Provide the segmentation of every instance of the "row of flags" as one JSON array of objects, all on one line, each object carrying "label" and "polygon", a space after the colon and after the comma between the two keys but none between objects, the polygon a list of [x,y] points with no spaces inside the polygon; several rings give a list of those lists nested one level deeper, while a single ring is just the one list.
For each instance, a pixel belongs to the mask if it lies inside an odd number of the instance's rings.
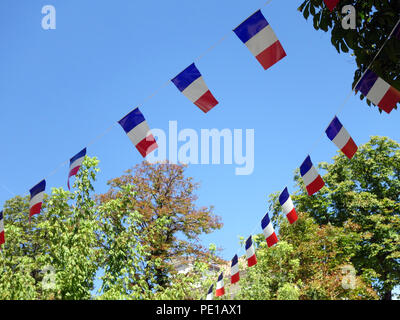
[{"label": "row of flags", "polygon": [[[290,224],[293,224],[297,219],[297,214],[290,196],[286,187],[279,196],[282,212],[285,213],[290,210],[286,215]],[[261,225],[268,248],[269,248],[278,243],[278,239],[268,213],[267,213],[261,221]],[[247,267],[251,267],[257,264],[256,250],[253,241],[251,234],[245,242],[245,249],[246,253],[245,255],[247,262]],[[239,282],[240,278],[239,259],[237,254],[231,259],[230,276],[230,283],[233,284]],[[221,272],[218,278],[216,287],[215,296],[218,297],[225,295],[223,272]],[[206,300],[213,300],[213,286],[212,284],[207,293]],[[284,200],[283,205],[280,199]]]},{"label": "row of flags", "polygon": [[[286,56],[286,54],[279,40],[260,10],[258,10],[237,27],[233,31],[247,47],[265,69],[269,68],[280,60]],[[209,89],[202,75],[196,65],[193,63],[175,77],[171,81],[178,89],[184,95],[206,114],[219,103]],[[135,108],[118,122],[138,151],[144,158],[159,147],[144,116],[139,108]],[[31,217],[41,212],[46,185],[45,179],[30,189],[30,203],[29,222]],[[70,190],[70,178],[77,174],[87,153],[87,149],[85,148],[70,159],[70,164],[67,182],[68,189]]]},{"label": "row of flags", "polygon": [[[350,159],[354,156],[358,148],[354,141],[336,115],[326,130],[326,134],[331,141]],[[300,167],[300,173],[306,188],[308,195],[312,195],[319,191],[325,184],[322,178],[313,164],[309,155],[308,155]],[[292,224],[297,221],[298,217],[296,210],[287,187],[285,187],[278,198],[282,213],[285,215],[289,223]],[[261,221],[261,225],[265,239],[269,248],[278,243],[278,239],[268,213],[267,213]],[[245,243],[245,247],[247,263],[247,267],[251,267],[257,264],[256,252],[251,234]],[[235,285],[240,279],[240,274],[238,261],[238,257],[236,254],[231,261],[231,270],[230,283]],[[224,295],[223,278],[223,272],[218,277],[216,297]],[[209,289],[206,299],[210,300],[213,299],[213,284]]]},{"label": "row of flags", "polygon": [[[286,56],[284,48],[270,25],[259,9],[237,27],[233,31],[249,50],[265,70],[267,70]],[[193,63],[175,77],[171,81],[183,95],[206,114],[217,105],[218,101],[211,92],[197,66]],[[400,92],[377,75],[372,70],[367,70],[356,87],[356,94],[359,90],[366,98],[389,114],[400,100]],[[157,143],[144,116],[139,108],[135,108],[118,122],[143,158],[158,148]],[[350,160],[357,151],[357,146],[336,115],[326,130],[326,135]],[[300,167],[300,172],[307,191],[310,196],[319,191],[325,184],[308,155]],[[32,216],[40,213],[47,181],[43,180],[30,189],[30,204],[29,221]],[[293,202],[286,186],[279,196],[279,201],[282,211],[286,216],[290,224],[294,223],[298,218]],[[268,247],[275,245],[279,241],[267,212],[261,222],[261,225]],[[70,159],[67,184],[70,191],[70,178],[77,174],[87,153],[87,149],[85,148]],[[247,267],[251,267],[257,264],[256,252],[251,235],[245,243]],[[239,259],[236,254],[231,261],[230,278],[230,283],[234,284],[240,281]],[[215,293],[216,297],[225,295],[223,272],[218,277]],[[0,246],[5,243],[3,212],[0,212]],[[332,12],[340,0],[324,0],[327,7]],[[400,25],[398,25],[394,32],[393,36],[400,40]],[[213,284],[209,289],[206,299],[211,300],[213,296]]]}]

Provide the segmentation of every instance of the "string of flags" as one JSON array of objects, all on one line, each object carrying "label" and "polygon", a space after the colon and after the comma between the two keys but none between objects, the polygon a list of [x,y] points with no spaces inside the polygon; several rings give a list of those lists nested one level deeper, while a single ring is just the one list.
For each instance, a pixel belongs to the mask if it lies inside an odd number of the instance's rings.
[{"label": "string of flags", "polygon": [[[233,31],[266,71],[285,57],[286,53],[281,43],[270,25],[259,9],[237,27]],[[179,91],[202,111],[207,113],[218,105],[218,101],[211,92],[197,66],[193,63],[171,80]],[[355,87],[356,94],[359,90],[368,100],[389,114],[400,101],[400,92],[368,68]],[[144,116],[139,108],[135,108],[118,122],[143,158],[144,158],[159,147]],[[359,148],[336,115],[325,131],[328,138],[351,160]],[[310,196],[319,191],[325,184],[308,155],[300,167],[300,172],[307,191]],[[46,187],[46,180],[44,179],[30,189],[30,199],[29,222],[32,216],[40,214]],[[296,222],[298,218],[293,202],[286,186],[279,196],[282,214],[285,214],[290,224]],[[278,243],[278,238],[267,212],[261,221],[263,233],[269,248]],[[67,184],[70,191],[70,178],[78,174],[88,149],[84,148],[70,159]],[[257,257],[251,234],[245,243],[247,266],[251,267],[257,265]],[[239,259],[236,253],[231,262],[230,277],[230,283],[234,284],[240,281]],[[225,295],[224,278],[222,271],[217,280],[215,296],[219,297]],[[3,211],[0,211],[0,249],[5,242],[4,221]],[[340,0],[324,0],[327,7],[332,12]],[[400,40],[400,25],[398,22],[392,33],[394,37]],[[207,293],[206,300],[213,300],[214,285],[211,285]]]}]

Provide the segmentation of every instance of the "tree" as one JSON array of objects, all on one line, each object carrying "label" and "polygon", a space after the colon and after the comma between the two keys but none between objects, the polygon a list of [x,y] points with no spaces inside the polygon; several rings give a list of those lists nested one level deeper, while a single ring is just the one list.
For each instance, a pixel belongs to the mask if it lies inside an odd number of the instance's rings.
[{"label": "tree", "polygon": [[327,173],[322,177],[326,185],[320,192],[310,197],[306,192],[301,178],[297,174],[295,179],[299,187],[299,193],[293,197],[297,209],[308,213],[322,226],[332,225],[345,228],[351,232],[356,232],[361,236],[357,242],[356,251],[351,260],[360,275],[370,278],[381,299],[391,299],[393,288],[400,283],[400,149],[400,144],[388,138],[375,136],[367,143],[360,147],[355,156],[350,160],[342,154],[335,156],[332,164],[322,163],[318,166]]},{"label": "tree", "polygon": [[320,227],[307,213],[299,213],[299,219],[291,226],[284,217],[278,217],[280,208],[276,205],[277,195],[273,195],[270,200],[273,205],[274,217],[279,230],[279,241],[275,246],[268,248],[263,235],[257,235],[254,239],[258,248],[256,252],[258,264],[250,268],[243,267],[247,274],[240,279],[240,290],[235,298],[240,299],[275,300],[305,300],[372,299],[377,297],[370,285],[359,276],[349,274],[353,269],[350,259],[354,250],[357,234],[353,232],[346,232],[344,228],[329,225]]},{"label": "tree", "polygon": [[95,165],[99,162],[95,159],[86,158],[77,177],[75,184],[76,188],[74,192],[65,191],[61,188],[53,188],[51,195],[45,198],[42,211],[39,215],[33,217],[30,223],[28,222],[29,204],[29,198],[18,196],[6,202],[4,208],[6,240],[0,259],[0,299],[89,299],[94,285],[95,276],[98,266],[96,259],[97,247],[97,240],[94,232],[97,226],[94,203],[89,194],[93,190],[92,183],[98,170]]},{"label": "tree", "polygon": [[[299,8],[306,20],[311,15],[313,18],[313,25],[316,30],[331,31],[331,41],[338,52],[348,53],[351,48],[357,65],[354,77],[353,88],[356,84],[373,60],[395,26],[400,16],[400,2],[397,0],[366,0],[362,1],[352,0],[341,0],[336,8],[331,13],[325,5],[322,0],[305,0]],[[400,40],[392,37],[387,43],[371,67],[372,70],[396,88],[400,89],[400,66],[399,62],[400,54]],[[356,30],[342,28],[342,20],[345,15],[341,13],[344,5],[352,5],[356,11]],[[365,98],[361,94],[360,99]],[[371,105],[369,101],[366,102]]]},{"label": "tree", "polygon": [[[117,275],[122,275],[127,265],[132,266],[132,256],[136,255],[140,244],[141,251],[140,260],[135,263],[141,266],[139,279],[145,284],[148,290],[155,292],[171,285],[170,279],[176,275],[174,268],[174,262],[181,258],[201,262],[211,262],[210,259],[219,260],[200,244],[199,236],[204,233],[209,233],[222,226],[218,217],[212,214],[213,207],[205,207],[197,208],[195,204],[197,198],[195,194],[198,184],[193,182],[193,178],[186,178],[184,174],[185,166],[166,163],[161,163],[153,165],[147,162],[143,162],[132,170],[128,170],[126,175],[109,181],[110,189],[107,193],[98,196],[98,203],[102,216],[104,235],[104,266],[105,272],[103,290],[110,290],[109,284],[114,283]],[[134,272],[123,278],[131,284],[137,283],[133,275],[138,276],[138,272]]]},{"label": "tree", "polygon": [[[65,191],[61,188],[53,188],[50,195],[45,196],[41,213],[28,222],[29,198],[18,196],[7,201],[4,206],[6,241],[0,254],[0,299],[160,299],[199,299],[203,293],[197,290],[202,281],[209,281],[206,272],[209,264],[219,260],[212,251],[198,245],[198,236],[204,232],[209,232],[221,226],[217,217],[210,214],[211,208],[196,209],[194,202],[195,198],[193,193],[197,185],[183,175],[184,168],[180,166],[141,164],[132,179],[134,184],[128,183],[129,175],[111,181],[118,183],[118,191],[113,188],[96,203],[93,184],[96,178],[98,159],[85,157],[74,184],[74,192]],[[194,258],[193,269],[185,274],[179,274],[172,269],[171,259],[175,256],[190,256]],[[150,210],[151,204],[144,201],[149,197],[157,200],[157,210],[152,217]],[[177,232],[182,232],[189,240],[178,239]],[[154,184],[147,184],[146,176],[152,176]],[[93,292],[96,286],[101,287],[98,293]]]}]

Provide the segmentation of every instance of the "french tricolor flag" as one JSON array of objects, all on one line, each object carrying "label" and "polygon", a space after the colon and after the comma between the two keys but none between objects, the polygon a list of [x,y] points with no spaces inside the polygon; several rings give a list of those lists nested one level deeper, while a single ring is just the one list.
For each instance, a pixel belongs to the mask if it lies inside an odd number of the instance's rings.
[{"label": "french tricolor flag", "polygon": [[154,138],[144,117],[139,108],[136,108],[119,121],[119,123],[127,134],[129,138],[143,157],[146,157],[150,153],[155,150],[158,146]]},{"label": "french tricolor flag", "polygon": [[233,258],[231,264],[231,271],[230,269],[231,277],[231,284],[235,284],[236,283],[240,280],[240,276],[238,258],[237,253]]},{"label": "french tricolor flag", "polygon": [[233,30],[239,38],[248,48],[265,70],[269,68],[280,60],[286,56],[286,54],[280,42],[268,22],[263,15],[260,10],[258,10],[237,27]]},{"label": "french tricolor flag", "polygon": [[30,197],[31,195],[30,202],[30,210],[29,219],[34,215],[39,214],[41,210],[46,186],[46,182],[44,179],[32,188],[30,190]]},{"label": "french tricolor flag", "polygon": [[245,245],[247,261],[248,263],[248,267],[255,266],[253,265],[257,264],[257,260],[255,252],[255,249],[252,240],[252,236],[250,236],[246,241]]},{"label": "french tricolor flag", "polygon": [[335,7],[337,6],[340,1],[341,0],[324,0],[325,3],[329,10],[332,12]]},{"label": "french tricolor flag", "polygon": [[300,172],[308,193],[310,195],[312,195],[320,190],[325,184],[323,180],[319,174],[318,173],[311,160],[310,156],[307,156],[307,157],[300,167]]},{"label": "french tricolor flag", "polygon": [[351,160],[358,149],[357,145],[355,143],[347,131],[336,116],[334,118],[326,130],[327,137]]},{"label": "french tricolor flag", "polygon": [[278,242],[278,239],[275,232],[272,224],[269,217],[268,212],[264,217],[261,222],[261,224],[266,241],[268,245],[269,248]]},{"label": "french tricolor flag", "polygon": [[180,91],[191,101],[205,113],[209,111],[219,103],[212,94],[208,88],[201,74],[197,68],[194,63],[193,63],[183,71],[171,80]]},{"label": "french tricolor flag", "polygon": [[223,273],[222,271],[220,275],[219,275],[216,287],[216,297],[223,296],[225,294],[224,283],[223,277]]},{"label": "french tricolor flag", "polygon": [[68,179],[67,184],[70,191],[70,178],[71,176],[75,176],[78,172],[82,164],[87,152],[86,148],[85,148],[82,150],[73,157],[70,159],[70,163]]},{"label": "french tricolor flag", "polygon": [[282,192],[279,197],[279,202],[282,208],[282,211],[286,216],[290,224],[293,224],[298,218],[295,208],[287,188],[286,186],[285,188]]},{"label": "french tricolor flag", "polygon": [[366,98],[389,114],[400,100],[400,92],[396,89],[390,85],[372,71],[368,70],[361,79],[356,87],[356,92],[360,90]]},{"label": "french tricolor flag", "polygon": [[206,300],[213,300],[213,285],[211,285],[208,291],[206,298]]},{"label": "french tricolor flag", "polygon": [[3,211],[0,211],[0,249],[1,247],[5,242],[5,238],[4,225],[4,220]]}]

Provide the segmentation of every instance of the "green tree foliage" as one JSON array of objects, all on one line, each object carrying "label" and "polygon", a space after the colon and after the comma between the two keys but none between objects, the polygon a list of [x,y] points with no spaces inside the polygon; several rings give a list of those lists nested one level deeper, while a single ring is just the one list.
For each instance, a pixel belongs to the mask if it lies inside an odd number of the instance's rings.
[{"label": "green tree foliage", "polygon": [[0,256],[0,299],[89,299],[94,285],[95,276],[98,266],[96,260],[97,240],[94,232],[97,228],[95,205],[89,193],[93,191],[92,182],[95,178],[98,160],[86,158],[75,183],[76,188],[73,193],[65,191],[61,188],[53,188],[50,196],[45,198],[42,213],[33,217],[28,223],[29,203],[29,198],[18,196],[6,202],[4,207],[6,242]]},{"label": "green tree foliage", "polygon": [[373,299],[377,297],[373,289],[359,276],[351,277],[347,271],[353,269],[350,259],[354,251],[357,234],[348,232],[343,228],[330,225],[320,227],[308,214],[300,213],[299,218],[293,225],[289,224],[284,217],[277,217],[279,209],[276,205],[276,194],[272,197],[274,205],[275,217],[279,231],[279,242],[269,249],[262,235],[257,235],[254,239],[257,246],[256,252],[258,264],[250,268],[243,266],[245,271],[240,282],[240,289],[235,298],[240,299],[275,300],[306,300],[313,299],[322,300],[345,299]]},{"label": "green tree foliage", "polygon": [[323,177],[326,185],[321,191],[311,197],[307,195],[301,178],[297,174],[295,179],[300,189],[300,193],[293,198],[297,209],[309,213],[321,226],[330,226],[343,227],[350,232],[355,232],[359,238],[356,243],[356,250],[351,259],[359,275],[369,278],[382,299],[391,299],[393,288],[400,283],[400,144],[388,138],[375,136],[367,143],[361,146],[353,159],[349,160],[342,154],[335,156],[333,164],[323,163],[318,166],[327,172]]},{"label": "green tree foliage", "polygon": [[[104,230],[105,255],[104,262],[105,275],[102,279],[107,279],[103,284],[103,290],[107,291],[117,276],[124,274],[123,280],[131,284],[138,283],[133,276],[138,277],[148,290],[155,292],[169,286],[171,277],[176,276],[175,264],[182,259],[199,262],[210,262],[210,258],[217,258],[200,244],[199,236],[204,233],[209,233],[222,226],[218,217],[212,214],[212,207],[197,208],[195,204],[197,198],[195,194],[198,185],[184,175],[185,166],[163,163],[152,165],[144,161],[132,170],[128,170],[127,174],[111,180],[108,185],[112,186],[108,192],[98,197]],[[141,258],[133,264],[140,267],[140,271],[126,273],[126,266],[132,266],[135,254]],[[138,255],[138,247],[143,251]]]},{"label": "green tree foliage", "polygon": [[[352,50],[357,66],[354,77],[353,87],[357,82],[370,64],[388,37],[400,17],[400,1],[396,0],[365,0],[361,1],[353,0],[341,0],[336,8],[331,13],[322,0],[304,0],[299,9],[307,20],[311,14],[313,21],[313,25],[316,30],[322,30],[326,32],[331,31],[331,41],[337,51],[347,53]],[[400,41],[392,37],[387,43],[371,67],[371,69],[396,88],[400,90],[400,66],[399,62],[400,56]],[[344,29],[342,26],[342,19],[347,14],[342,14],[342,8],[346,5],[352,5],[356,10],[356,30],[350,29]],[[363,99],[362,94],[359,98]],[[366,102],[370,105],[370,101]]]},{"label": "green tree foliage", "polygon": [[[6,242],[0,254],[0,299],[160,299],[199,299],[203,293],[198,290],[199,284],[207,279],[207,269],[210,262],[218,260],[212,252],[198,245],[196,241],[201,233],[209,232],[221,226],[217,217],[212,215],[207,208],[197,209],[191,201],[195,200],[194,192],[196,185],[188,178],[183,178],[183,167],[165,164],[161,166],[142,165],[138,171],[142,175],[157,173],[160,182],[159,189],[153,189],[143,181],[138,185],[124,183],[118,186],[118,197],[104,196],[99,204],[95,202],[93,183],[96,178],[98,159],[86,157],[75,180],[73,193],[59,188],[53,188],[50,195],[45,197],[41,214],[32,217],[32,223],[28,223],[29,197],[15,197],[7,201],[4,206]],[[193,268],[184,274],[178,274],[171,267],[170,260],[166,260],[166,254],[193,256]],[[166,207],[156,212],[163,212],[158,216],[150,217],[144,199],[151,188],[150,196],[164,202]],[[168,233],[170,229],[184,233],[190,240],[180,240]],[[167,272],[166,265],[170,267],[164,279],[160,283],[160,270]],[[96,283],[100,288],[99,292],[92,294]],[[139,203],[137,194],[143,197]],[[172,214],[172,209],[180,210]],[[172,202],[176,206],[169,206]],[[164,183],[170,183],[167,187]]]}]

